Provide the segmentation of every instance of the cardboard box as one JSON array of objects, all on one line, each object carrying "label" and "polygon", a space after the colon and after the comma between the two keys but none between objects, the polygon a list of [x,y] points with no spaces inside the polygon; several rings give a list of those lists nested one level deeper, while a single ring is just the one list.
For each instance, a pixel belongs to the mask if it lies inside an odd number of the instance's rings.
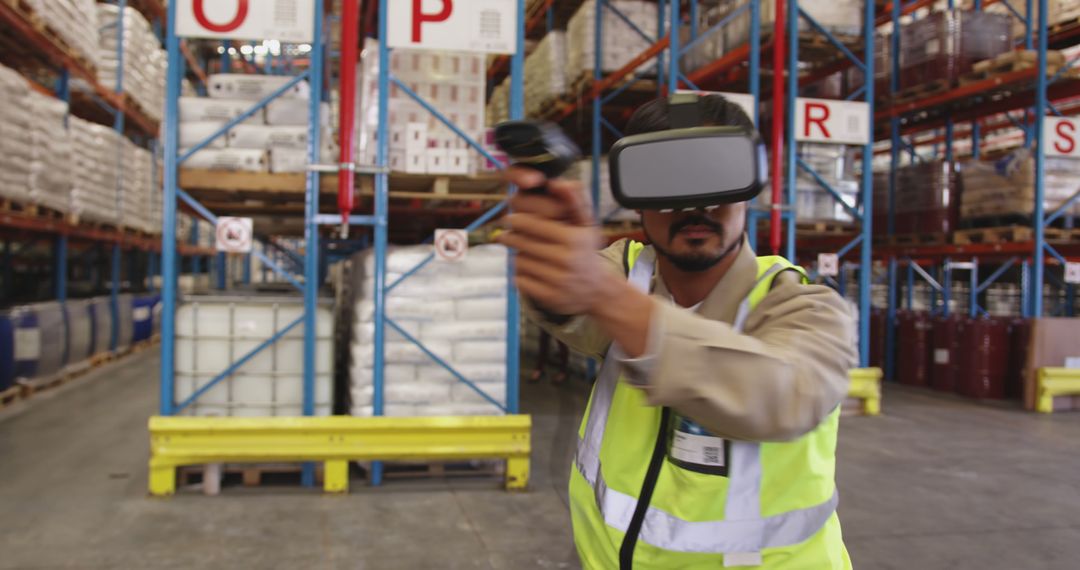
[{"label": "cardboard box", "polygon": [[[1080,336],[1080,318],[1040,318],[1033,321],[1027,363],[1024,374],[1024,408],[1035,411],[1037,398],[1037,372],[1040,367],[1065,367],[1067,358],[1080,358],[1080,344],[1077,340]],[[1080,409],[1080,396],[1062,396],[1054,399],[1054,411],[1076,410]]]}]

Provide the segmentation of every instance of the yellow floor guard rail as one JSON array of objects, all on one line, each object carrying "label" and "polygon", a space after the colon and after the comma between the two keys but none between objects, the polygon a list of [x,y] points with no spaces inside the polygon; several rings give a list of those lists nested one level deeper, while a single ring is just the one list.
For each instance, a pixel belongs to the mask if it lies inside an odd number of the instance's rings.
[{"label": "yellow floor guard rail", "polygon": [[1080,369],[1076,369],[1060,367],[1045,367],[1038,369],[1038,378],[1036,410],[1041,413],[1052,413],[1054,409],[1054,397],[1059,396],[1073,395],[1080,396]]},{"label": "yellow floor guard rail", "polygon": [[849,371],[850,382],[848,393],[848,397],[862,400],[863,406],[863,414],[868,415],[879,415],[881,408],[881,384],[883,373],[879,367],[853,369]]},{"label": "yellow floor guard rail", "polygon": [[341,493],[348,491],[348,462],[360,460],[458,460],[496,458],[506,458],[506,485],[508,489],[523,489],[528,484],[531,418],[527,415],[502,416],[432,417],[403,418],[342,416],[289,418],[283,417],[253,418],[226,417],[151,417],[149,423],[151,447],[149,489],[151,494],[161,496],[175,493],[177,467],[213,463],[290,462],[325,462],[324,491]]}]

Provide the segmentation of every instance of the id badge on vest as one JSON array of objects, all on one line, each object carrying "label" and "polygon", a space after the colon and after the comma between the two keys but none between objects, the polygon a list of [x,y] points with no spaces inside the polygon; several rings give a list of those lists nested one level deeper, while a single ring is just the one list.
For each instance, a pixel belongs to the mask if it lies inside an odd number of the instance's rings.
[{"label": "id badge on vest", "polygon": [[700,473],[728,477],[728,466],[730,462],[729,441],[713,435],[697,423],[686,417],[674,412],[672,419],[668,449],[669,460],[681,468]]}]

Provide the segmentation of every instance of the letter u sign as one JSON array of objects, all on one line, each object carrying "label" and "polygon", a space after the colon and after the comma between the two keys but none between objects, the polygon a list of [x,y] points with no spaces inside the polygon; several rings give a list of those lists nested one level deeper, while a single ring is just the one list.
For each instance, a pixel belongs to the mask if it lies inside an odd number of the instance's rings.
[{"label": "letter u sign", "polygon": [[249,9],[249,0],[237,0],[237,7],[233,19],[224,23],[213,22],[206,14],[204,6],[206,0],[194,0],[193,9],[194,15],[199,25],[209,31],[219,33],[225,33],[234,31],[242,25],[247,17]]}]

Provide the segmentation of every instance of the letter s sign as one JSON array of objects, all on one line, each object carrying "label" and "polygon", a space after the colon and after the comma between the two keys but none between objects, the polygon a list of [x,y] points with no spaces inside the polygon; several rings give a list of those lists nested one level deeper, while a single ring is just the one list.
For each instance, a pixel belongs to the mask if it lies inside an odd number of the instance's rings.
[{"label": "letter s sign", "polygon": [[1066,117],[1045,117],[1044,122],[1044,136],[1047,142],[1046,147],[1046,156],[1080,157],[1080,148],[1077,143],[1080,120]]}]

